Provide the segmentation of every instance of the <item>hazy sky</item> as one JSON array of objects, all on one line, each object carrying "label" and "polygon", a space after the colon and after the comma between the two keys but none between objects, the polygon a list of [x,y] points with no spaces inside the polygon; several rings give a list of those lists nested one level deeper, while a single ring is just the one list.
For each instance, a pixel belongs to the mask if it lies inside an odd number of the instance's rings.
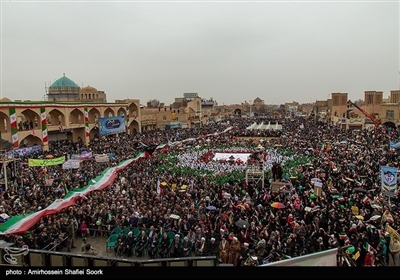
[{"label": "hazy sky", "polygon": [[253,1],[35,1],[1,0],[1,96],[14,100],[19,99],[42,100],[46,87],[64,74],[81,86],[89,85],[106,92],[108,103],[116,99],[137,98],[144,104],[151,99],[157,99],[168,105],[186,92],[197,92],[201,97],[214,99],[220,104],[239,104],[259,97],[269,104],[278,104],[294,101],[301,103],[327,99],[332,92],[347,92],[352,100],[363,99],[365,90],[383,91],[385,99],[392,90],[399,89],[400,77],[399,42],[399,1],[358,2],[342,1]]}]

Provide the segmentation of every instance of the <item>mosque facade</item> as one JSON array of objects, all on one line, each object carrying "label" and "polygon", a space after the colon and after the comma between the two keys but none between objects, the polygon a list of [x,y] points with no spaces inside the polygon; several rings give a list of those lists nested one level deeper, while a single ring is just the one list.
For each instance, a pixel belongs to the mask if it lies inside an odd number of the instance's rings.
[{"label": "mosque facade", "polygon": [[[105,118],[123,116],[125,119],[126,131],[133,132],[141,132],[140,115],[140,100],[136,99],[129,99],[119,100],[113,103],[107,102],[106,95],[103,91],[98,91],[96,88],[89,86],[81,88],[73,81],[64,75],[55,81],[48,89],[47,99],[44,101],[17,100],[13,101],[7,98],[0,99],[0,130],[1,136],[0,149],[4,150],[28,147],[36,145],[41,145],[43,150],[47,150],[49,141],[66,139],[74,141],[82,140],[86,145],[92,139],[99,137],[99,118]],[[135,118],[129,118],[130,115],[135,116]]]}]

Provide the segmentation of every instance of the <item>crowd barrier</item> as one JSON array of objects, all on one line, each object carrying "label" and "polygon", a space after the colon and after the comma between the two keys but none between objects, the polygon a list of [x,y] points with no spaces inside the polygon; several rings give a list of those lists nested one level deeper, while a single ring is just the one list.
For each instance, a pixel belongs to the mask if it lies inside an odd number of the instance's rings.
[{"label": "crowd barrier", "polygon": [[[157,266],[162,267],[212,267],[217,266],[218,262],[217,258],[214,256],[196,257],[174,258],[146,259],[135,259],[113,258],[65,252],[60,252],[32,249],[28,249],[22,253],[14,250],[17,248],[3,246],[4,247],[0,247],[0,266],[33,267],[118,267],[122,266],[137,267]],[[11,257],[14,261],[10,263]],[[11,248],[13,253],[9,253]]]}]

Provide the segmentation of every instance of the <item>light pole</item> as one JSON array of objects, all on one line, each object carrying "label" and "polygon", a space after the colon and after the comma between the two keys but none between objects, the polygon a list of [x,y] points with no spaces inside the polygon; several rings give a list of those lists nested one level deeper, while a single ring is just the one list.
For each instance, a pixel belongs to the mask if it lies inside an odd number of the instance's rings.
[{"label": "light pole", "polygon": [[8,189],[8,181],[7,166],[8,162],[14,161],[12,160],[14,159],[9,159],[7,154],[7,150],[2,150],[0,151],[1,155],[1,161],[3,165],[3,171],[4,179],[5,191],[9,190]]}]

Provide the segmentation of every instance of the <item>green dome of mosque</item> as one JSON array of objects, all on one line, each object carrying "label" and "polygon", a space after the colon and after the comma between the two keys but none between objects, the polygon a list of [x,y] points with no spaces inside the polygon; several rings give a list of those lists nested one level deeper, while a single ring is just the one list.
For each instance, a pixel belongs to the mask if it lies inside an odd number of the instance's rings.
[{"label": "green dome of mosque", "polygon": [[54,82],[52,84],[50,87],[72,87],[79,88],[79,86],[73,81],[67,77],[66,77],[64,73],[63,77],[62,77],[58,79]]}]

